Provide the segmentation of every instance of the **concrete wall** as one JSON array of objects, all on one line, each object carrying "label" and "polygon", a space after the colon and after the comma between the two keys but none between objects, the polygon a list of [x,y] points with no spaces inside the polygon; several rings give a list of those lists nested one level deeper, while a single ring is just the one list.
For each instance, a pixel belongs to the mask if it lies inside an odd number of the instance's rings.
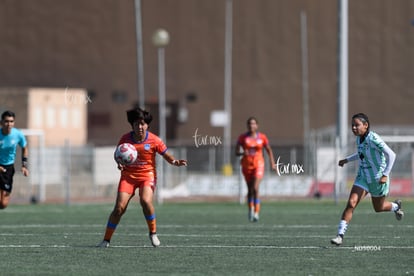
[{"label": "concrete wall", "polygon": [[48,146],[60,146],[66,143],[77,146],[86,144],[87,140],[87,108],[90,103],[87,96],[87,92],[83,89],[61,89],[29,88],[29,105],[28,128],[39,129],[43,129],[45,133],[45,144]]},{"label": "concrete wall", "polygon": [[[88,141],[97,145],[112,144],[130,127],[126,121],[125,110],[136,104],[138,98],[137,85],[136,42],[133,0],[94,0],[86,1],[40,0],[34,1],[15,0],[0,2],[0,86],[51,87],[85,87],[90,93],[92,102],[88,107]],[[301,90],[300,11],[306,11],[308,20],[310,119],[310,128],[322,128],[336,123],[337,58],[338,19],[337,1],[327,0],[308,1],[304,0],[233,0],[233,114],[232,139],[245,129],[245,121],[251,114],[259,118],[261,128],[275,145],[302,143],[303,129]],[[180,144],[191,143],[195,129],[211,136],[222,136],[222,128],[211,127],[209,120],[211,110],[223,109],[224,73],[224,34],[225,0],[198,1],[194,0],[142,0],[144,61],[146,104],[155,112],[154,106],[157,102],[157,55],[150,39],[155,29],[162,27],[170,32],[171,40],[166,49],[166,70],[167,100],[188,108],[188,121],[181,124],[173,120],[169,125],[175,129],[175,141]],[[403,0],[350,0],[349,5],[349,44],[350,50],[349,113],[366,112],[374,125],[395,124],[412,125],[414,99],[412,69],[414,62],[414,28],[410,23],[414,13],[414,2]],[[157,133],[158,114],[155,113],[151,129]],[[188,93],[196,96],[196,101],[186,101]]]},{"label": "concrete wall", "polygon": [[[45,146],[63,146],[67,142],[74,146],[79,146],[87,144],[87,109],[90,102],[86,89],[40,88],[25,88],[0,88],[0,111],[2,112],[7,109],[13,111],[16,115],[16,122],[15,127],[21,129],[29,129],[42,130],[44,134],[44,142]],[[35,144],[36,148],[39,141],[39,137],[28,137],[30,144]]]}]

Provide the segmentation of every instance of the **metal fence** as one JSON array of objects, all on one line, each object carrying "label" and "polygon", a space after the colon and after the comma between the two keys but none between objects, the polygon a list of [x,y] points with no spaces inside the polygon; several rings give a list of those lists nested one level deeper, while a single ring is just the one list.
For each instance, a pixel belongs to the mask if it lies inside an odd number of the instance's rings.
[{"label": "metal fence", "polygon": [[[76,201],[114,200],[119,178],[119,172],[113,159],[113,152],[116,146],[108,147],[95,147],[91,146],[77,147],[71,147],[69,143],[64,147],[42,148],[33,143],[30,149],[30,178],[25,178],[20,174],[16,163],[16,172],[12,197],[12,201],[28,202],[47,201],[65,202],[69,204]],[[278,162],[279,174],[270,170],[267,154],[265,154],[266,166],[265,176],[261,185],[261,197],[292,197],[331,196],[337,161],[335,157],[334,128],[329,128],[312,132],[308,149],[298,146],[283,147],[276,145],[272,146],[275,158]],[[227,197],[243,201],[246,190],[244,181],[240,173],[239,158],[233,155],[231,160],[232,170],[224,169],[223,158],[223,145],[202,147],[188,146],[169,148],[175,157],[188,160],[188,166],[178,168],[166,165],[163,173],[158,172],[158,183],[157,200],[192,198],[204,197],[213,198]],[[410,141],[411,133],[407,130],[401,130],[381,129],[377,132],[382,134],[390,140],[388,144],[397,154],[397,160],[393,169],[392,176],[400,187],[401,193],[405,195],[413,195],[413,150],[414,140]],[[348,185],[352,183],[357,168],[355,163],[346,166]],[[356,151],[355,138],[349,136],[349,153]]]}]

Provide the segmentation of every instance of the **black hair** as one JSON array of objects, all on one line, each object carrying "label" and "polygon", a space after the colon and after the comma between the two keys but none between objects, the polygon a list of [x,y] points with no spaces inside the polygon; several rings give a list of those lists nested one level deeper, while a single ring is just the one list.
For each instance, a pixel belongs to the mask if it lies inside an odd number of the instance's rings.
[{"label": "black hair", "polygon": [[145,120],[143,121],[147,124],[150,124],[152,120],[152,115],[148,112],[140,108],[135,108],[137,109],[132,109],[127,111],[127,119],[128,121],[131,125],[132,126],[135,121],[136,121]]},{"label": "black hair", "polygon": [[251,116],[251,118],[250,116],[247,120],[247,125],[249,125],[250,121],[254,120],[257,124],[259,123],[256,117]]},{"label": "black hair", "polygon": [[7,117],[11,117],[15,118],[15,113],[11,111],[7,110],[8,111],[4,111],[1,116],[1,119],[4,120],[6,116]]},{"label": "black hair", "polygon": [[367,132],[368,132],[370,128],[370,124],[369,119],[367,115],[363,113],[357,113],[352,116],[352,120],[355,119],[359,119],[361,122],[369,124],[368,125]]}]

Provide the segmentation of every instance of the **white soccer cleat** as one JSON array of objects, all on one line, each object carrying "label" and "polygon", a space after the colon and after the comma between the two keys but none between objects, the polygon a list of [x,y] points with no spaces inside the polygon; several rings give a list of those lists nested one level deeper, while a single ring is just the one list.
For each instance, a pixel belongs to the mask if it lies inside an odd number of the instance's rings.
[{"label": "white soccer cleat", "polygon": [[153,246],[154,247],[158,247],[160,244],[160,240],[158,238],[156,233],[150,233],[149,236],[149,238]]},{"label": "white soccer cleat", "polygon": [[254,208],[249,208],[248,217],[249,221],[253,222],[254,221],[254,217],[255,213],[254,212]]},{"label": "white soccer cleat", "polygon": [[253,218],[253,220],[251,221],[255,222],[259,221],[259,213],[254,213]]},{"label": "white soccer cleat", "polygon": [[103,240],[102,242],[95,246],[101,248],[105,248],[109,247],[110,243],[109,241]]},{"label": "white soccer cleat", "polygon": [[401,220],[403,218],[404,214],[403,210],[401,209],[402,207],[402,201],[398,199],[399,200],[395,200],[394,203],[396,203],[398,206],[398,210],[395,211],[395,215],[397,220]]},{"label": "white soccer cleat", "polygon": [[343,241],[343,237],[342,237],[339,235],[336,236],[336,237],[331,240],[331,244],[337,245],[337,246],[341,245]]}]

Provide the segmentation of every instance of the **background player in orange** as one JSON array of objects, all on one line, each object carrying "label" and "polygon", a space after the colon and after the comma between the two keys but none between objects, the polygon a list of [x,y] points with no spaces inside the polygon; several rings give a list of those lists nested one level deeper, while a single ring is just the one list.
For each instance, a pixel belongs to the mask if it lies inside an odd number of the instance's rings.
[{"label": "background player in orange", "polygon": [[153,196],[156,185],[156,153],[161,154],[166,161],[172,165],[177,166],[187,166],[187,160],[176,160],[172,155],[167,152],[167,147],[159,137],[147,130],[152,119],[151,113],[138,108],[127,111],[127,118],[132,127],[132,131],[127,133],[122,136],[118,144],[127,143],[133,144],[139,153],[137,159],[133,164],[126,166],[118,163],[118,167],[121,171],[121,174],[115,206],[109,217],[103,241],[97,247],[108,247],[112,236],[122,216],[125,212],[131,199],[135,194],[135,190],[139,188],[139,194],[140,202],[148,227],[150,241],[154,247],[161,245],[156,233],[156,219],[155,210],[153,204]]},{"label": "background player in orange", "polygon": [[272,171],[273,170],[277,171],[277,166],[275,162],[272,150],[265,134],[258,132],[258,120],[254,117],[250,117],[247,121],[247,127],[248,131],[245,133],[240,135],[236,147],[236,156],[243,156],[241,160],[242,173],[243,173],[248,189],[247,198],[249,210],[248,217],[250,221],[258,221],[259,219],[260,206],[259,191],[259,186],[264,174],[264,162],[263,149],[264,147],[270,159]]}]

